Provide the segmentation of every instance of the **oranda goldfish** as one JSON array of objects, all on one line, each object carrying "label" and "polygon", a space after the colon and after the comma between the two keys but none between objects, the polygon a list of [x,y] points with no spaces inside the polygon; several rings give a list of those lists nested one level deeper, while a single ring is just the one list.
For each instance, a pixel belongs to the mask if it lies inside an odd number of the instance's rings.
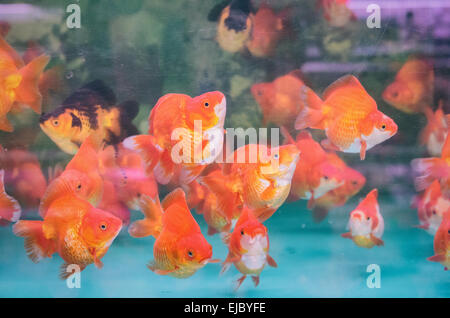
[{"label": "oranda goldfish", "polygon": [[342,234],[342,237],[352,239],[357,246],[368,248],[371,248],[376,245],[381,246],[385,244],[381,238],[384,231],[384,220],[380,212],[379,206],[377,201],[378,193],[378,189],[373,189],[358,205],[350,214],[350,219],[348,224],[349,232]]},{"label": "oranda goldfish", "polygon": [[420,144],[425,145],[430,156],[438,157],[441,156],[441,152],[446,138],[449,127],[447,121],[448,123],[448,115],[445,115],[443,111],[443,104],[441,99],[438,108],[434,113],[430,107],[425,107],[424,112],[427,118],[427,124],[421,132],[420,135]]},{"label": "oranda goldfish", "polygon": [[229,248],[229,252],[227,257],[223,264],[221,273],[227,272],[232,263],[243,275],[237,282],[236,291],[249,274],[252,277],[255,287],[259,284],[259,277],[266,264],[273,267],[277,267],[275,260],[269,254],[269,240],[267,228],[261,223],[257,219],[249,208],[244,207],[240,216],[232,233],[227,236],[225,240]]},{"label": "oranda goldfish", "polygon": [[210,175],[208,182],[203,182],[203,178],[199,178],[199,182],[204,184],[211,191],[215,194],[219,201],[219,206],[226,207],[232,204],[236,208],[242,208],[244,204],[250,208],[258,219],[262,222],[270,218],[273,214],[284,202],[289,194],[291,183],[295,168],[300,156],[300,152],[295,145],[286,145],[271,148],[262,144],[248,144],[237,149],[227,158],[227,162],[233,162],[224,165],[225,176],[217,175],[214,181]]},{"label": "oranda goldfish", "polygon": [[430,234],[434,236],[438,228],[442,221],[444,215],[450,208],[450,200],[442,194],[440,184],[438,180],[435,180],[424,192],[421,196],[416,197],[414,204],[418,211],[418,216],[420,224],[419,227],[425,230]]},{"label": "oranda goldfish", "polygon": [[295,145],[299,150],[302,155],[296,166],[292,181],[289,197],[289,201],[295,201],[301,199],[308,200],[308,208],[312,208],[316,200],[332,190],[335,189],[343,184],[343,177],[340,168],[335,166],[329,162],[326,153],[319,144],[314,140],[309,132],[303,131],[298,134],[295,141],[291,138],[287,131],[283,129],[283,133],[290,144]]},{"label": "oranda goldfish", "polygon": [[27,220],[18,221],[13,227],[14,234],[25,238],[25,248],[29,258],[36,263],[46,257],[50,257],[57,252],[65,262],[61,267],[60,278],[65,279],[73,273],[66,268],[71,264],[77,264],[81,270],[93,262],[100,269],[103,265],[101,259],[105,254],[123,226],[121,220],[108,212],[95,208],[86,201],[74,195],[70,192],[62,193],[60,197],[52,202],[48,209],[43,221],[37,220],[33,221]]},{"label": "oranda goldfish", "polygon": [[435,235],[434,240],[434,255],[428,258],[429,261],[438,262],[442,264],[447,271],[450,266],[450,209],[444,215],[443,219]]},{"label": "oranda goldfish", "polygon": [[0,36],[0,129],[9,132],[13,131],[13,128],[7,117],[12,107],[23,104],[28,106],[37,113],[41,112],[42,97],[39,91],[38,82],[42,73],[51,58],[44,54],[34,59],[29,64],[25,65],[22,59],[12,47]]},{"label": "oranda goldfish", "polygon": [[330,26],[335,27],[342,27],[352,20],[356,20],[356,17],[352,11],[347,7],[348,0],[318,0],[317,3],[318,7],[323,10],[323,15],[326,20]]},{"label": "oranda goldfish", "polygon": [[276,14],[273,9],[268,4],[264,2],[260,6],[252,18],[253,23],[250,38],[246,43],[246,47],[253,56],[258,57],[263,57],[272,56],[275,52],[275,50],[279,41],[286,32],[286,20],[288,16],[288,8]]},{"label": "oranda goldfish", "polygon": [[188,95],[178,94],[168,94],[160,98],[152,110],[149,117],[149,135],[132,136],[124,140],[123,145],[127,148],[136,151],[141,154],[148,167],[147,171],[153,170],[156,180],[161,184],[167,184],[186,185],[193,181],[202,171],[208,163],[212,163],[222,150],[224,129],[223,128],[226,111],[226,98],[221,92],[214,91],[192,98]]},{"label": "oranda goldfish", "polygon": [[60,149],[69,154],[75,154],[85,139],[90,135],[92,135],[108,144],[117,144],[126,137],[130,135],[135,135],[138,131],[131,121],[137,115],[138,109],[138,104],[133,101],[128,101],[116,106],[116,98],[113,92],[100,79],[89,83],[76,91],[64,101],[61,106],[48,113],[43,113],[40,118],[40,126],[45,133],[57,144]]},{"label": "oranda goldfish", "polygon": [[30,208],[35,208],[39,206],[40,200],[43,196],[47,186],[47,181],[42,172],[40,164],[36,155],[28,151],[20,149],[10,149],[8,150],[0,150],[0,167],[5,170],[5,183],[11,190],[11,194],[21,203],[23,207]]},{"label": "oranda goldfish", "polygon": [[[250,0],[232,0],[221,12],[218,16],[218,21],[216,39],[220,47],[224,50],[228,52],[234,53],[245,49],[245,43],[249,40],[252,29],[253,21],[252,23],[253,15]],[[217,8],[222,8],[222,4],[213,8],[212,12],[217,10]],[[216,18],[209,18],[214,21]]]},{"label": "oranda goldfish", "polygon": [[4,177],[5,173],[4,170],[0,170],[0,225],[5,225],[9,222],[14,222],[18,221],[21,215],[21,208],[17,200],[7,194],[5,190],[4,181]]},{"label": "oranda goldfish", "polygon": [[434,74],[433,67],[427,60],[416,58],[410,58],[402,67],[398,72],[393,83],[387,86],[382,95],[383,99],[392,106],[406,113],[413,113],[422,112],[433,103],[434,85]]},{"label": "oranda goldfish", "polygon": [[263,126],[269,123],[273,123],[278,126],[284,126],[290,129],[294,126],[295,119],[299,112],[302,105],[298,91],[299,92],[304,84],[298,71],[293,71],[278,78],[271,82],[267,82],[254,84],[251,88],[251,93],[261,108],[263,116]]},{"label": "oranda goldfish", "polygon": [[357,194],[366,183],[366,178],[358,171],[350,167],[334,153],[327,153],[328,162],[336,167],[340,168],[344,183],[336,188],[327,192],[327,193],[314,201],[313,212],[314,221],[318,222],[322,221],[327,215],[328,211],[336,207],[343,206],[347,201],[350,198]]},{"label": "oranda goldfish", "polygon": [[44,219],[47,210],[54,200],[58,199],[62,193],[70,192],[86,200],[95,206],[100,202],[103,192],[103,180],[99,170],[99,160],[98,151],[100,146],[93,136],[89,136],[82,144],[78,151],[59,176],[50,182],[40,203],[39,212]]},{"label": "oranda goldfish", "polygon": [[351,75],[347,75],[337,80],[327,88],[323,94],[323,101],[309,88],[304,86],[301,91],[301,98],[304,105],[299,114],[296,120],[295,127],[297,129],[311,128],[324,130],[328,138],[322,142],[323,146],[329,149],[341,151],[349,153],[359,153],[362,160],[365,158],[366,151],[378,144],[392,137],[397,131],[397,126],[393,120],[377,109],[377,105],[375,101],[366,91],[357,78]]},{"label": "oranda goldfish", "polygon": [[217,260],[212,260],[212,247],[201,233],[200,228],[191,214],[187,205],[185,194],[181,188],[177,188],[166,196],[160,205],[158,197],[154,198],[144,197],[147,202],[147,210],[143,211],[146,216],[143,220],[137,221],[130,227],[130,231],[141,234],[137,236],[154,235],[156,239],[153,249],[154,260],[148,266],[150,270],[160,275],[167,275],[179,278],[186,278],[191,276],[198,270],[203,267],[208,263],[217,262]]}]

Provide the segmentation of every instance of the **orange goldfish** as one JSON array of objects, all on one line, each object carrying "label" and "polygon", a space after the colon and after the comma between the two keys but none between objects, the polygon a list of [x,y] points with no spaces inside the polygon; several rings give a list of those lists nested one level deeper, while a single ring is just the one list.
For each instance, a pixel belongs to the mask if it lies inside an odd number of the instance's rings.
[{"label": "orange goldfish", "polygon": [[450,266],[450,209],[444,215],[443,219],[435,235],[434,240],[434,255],[428,258],[429,261],[438,262],[442,264],[447,271]]},{"label": "orange goldfish", "polygon": [[294,145],[298,148],[302,155],[297,165],[293,176],[289,198],[290,201],[295,201],[300,199],[304,199],[308,200],[308,207],[311,208],[316,200],[330,191],[339,187],[342,183],[342,174],[340,170],[328,162],[326,154],[318,142],[314,141],[309,132],[305,131],[300,132],[297,136],[297,140],[295,142],[287,131],[283,129],[283,133],[287,138],[289,143]]},{"label": "orange goldfish", "polygon": [[342,237],[352,239],[357,246],[368,248],[371,248],[376,245],[381,246],[385,244],[381,238],[384,231],[384,220],[380,212],[379,206],[377,201],[378,193],[378,189],[373,189],[358,205],[350,214],[350,219],[348,224],[349,232],[342,234]]},{"label": "orange goldfish", "polygon": [[257,219],[249,208],[244,207],[240,216],[232,233],[228,234],[225,240],[229,248],[229,252],[227,257],[223,264],[221,273],[227,272],[232,263],[243,275],[237,282],[236,291],[249,274],[252,277],[255,287],[259,285],[259,277],[266,264],[273,267],[277,267],[275,260],[269,254],[269,240],[267,228],[261,223]]},{"label": "orange goldfish", "polygon": [[288,10],[286,9],[277,14],[273,10],[267,3],[262,3],[252,19],[253,23],[250,37],[246,44],[247,48],[252,55],[256,57],[265,57],[273,55],[279,41],[285,33],[286,29],[285,21],[287,17]]},{"label": "orange goldfish", "polygon": [[426,145],[427,150],[430,155],[436,157],[440,156],[445,140],[447,136],[448,126],[448,116],[445,115],[442,108],[443,106],[442,99],[439,103],[438,109],[434,113],[430,107],[426,107],[424,111],[427,118],[427,124],[421,132],[420,135],[420,144]]},{"label": "orange goldfish", "polygon": [[132,136],[124,140],[123,144],[127,149],[135,150],[141,154],[148,167],[149,172],[154,165],[154,174],[159,184],[171,184],[186,185],[193,181],[200,174],[207,164],[212,162],[221,153],[223,142],[223,127],[226,111],[226,98],[221,92],[214,91],[192,98],[188,95],[178,94],[168,94],[160,98],[152,110],[149,117],[149,135]]},{"label": "orange goldfish", "polygon": [[356,20],[356,16],[347,6],[348,0],[317,0],[317,6],[323,10],[323,15],[326,20],[330,26],[335,27],[342,27],[352,20]]},{"label": "orange goldfish", "polygon": [[434,73],[432,65],[427,60],[416,58],[410,58],[402,67],[398,72],[393,83],[387,86],[382,95],[383,99],[392,106],[406,113],[414,113],[423,112],[427,107],[433,103],[434,85]]},{"label": "orange goldfish", "polygon": [[12,132],[13,128],[7,117],[13,106],[23,104],[28,105],[31,109],[37,113],[41,112],[42,97],[39,91],[38,85],[39,79],[43,71],[51,58],[46,55],[42,55],[34,59],[26,65],[14,49],[0,36],[0,129],[8,132]]},{"label": "orange goldfish", "polygon": [[60,278],[65,279],[73,273],[67,268],[70,264],[77,264],[81,270],[93,262],[100,269],[103,265],[100,260],[105,254],[123,226],[121,220],[108,212],[95,208],[86,201],[67,191],[51,203],[43,221],[39,220],[32,221],[28,220],[21,220],[12,227],[15,235],[25,238],[25,247],[28,257],[35,263],[46,257],[50,257],[57,252],[65,262],[61,267]]},{"label": "orange goldfish", "polygon": [[7,194],[5,190],[4,183],[4,177],[5,173],[4,170],[0,170],[0,225],[7,224],[7,222],[14,222],[18,221],[21,215],[21,208],[18,202],[12,197]]},{"label": "orange goldfish", "polygon": [[98,152],[99,146],[94,137],[90,136],[85,140],[76,154],[67,165],[63,173],[52,181],[47,188],[44,195],[41,200],[39,210],[40,215],[44,218],[47,210],[55,199],[59,198],[61,194],[70,189],[71,193],[75,193],[82,198],[87,200],[96,207],[103,196],[103,179],[100,174],[99,169],[99,159]]},{"label": "orange goldfish", "polygon": [[344,205],[347,201],[350,198],[358,193],[364,185],[366,181],[365,177],[358,171],[347,166],[343,160],[338,157],[335,153],[327,153],[328,162],[336,166],[341,169],[341,175],[344,179],[344,183],[336,188],[327,192],[327,193],[314,201],[313,214],[314,220],[319,222],[327,216],[329,210]]},{"label": "orange goldfish", "polygon": [[357,78],[351,75],[347,75],[339,79],[329,86],[323,94],[323,101],[309,88],[304,86],[301,91],[301,98],[304,105],[296,120],[295,127],[297,129],[311,128],[324,130],[328,139],[322,141],[322,145],[328,149],[352,153],[360,153],[361,160],[364,160],[366,151],[378,144],[392,137],[397,131],[397,126],[393,120],[377,109],[377,105],[375,101],[366,91]]},{"label": "orange goldfish", "polygon": [[200,228],[195,220],[192,216],[187,205],[185,194],[181,188],[177,188],[166,196],[161,205],[158,197],[154,198],[146,197],[148,210],[143,211],[147,217],[131,225],[130,230],[140,236],[153,235],[156,239],[153,249],[154,259],[148,266],[150,270],[160,275],[167,275],[179,278],[186,278],[192,276],[195,272],[209,263],[217,262],[217,260],[212,260],[212,247],[201,233]]},{"label": "orange goldfish", "polygon": [[420,223],[419,227],[426,230],[430,234],[434,236],[438,228],[441,223],[443,216],[447,211],[450,207],[450,200],[444,196],[441,191],[441,187],[439,181],[435,180],[425,191],[421,196],[415,199],[415,205],[418,210],[418,215]]},{"label": "orange goldfish", "polygon": [[[242,208],[244,204],[251,208],[257,218],[262,222],[270,218],[273,214],[284,202],[289,194],[291,183],[295,168],[300,156],[300,152],[295,145],[286,145],[271,148],[262,144],[248,144],[237,149],[227,158],[227,162],[234,162],[224,169],[227,181],[225,183],[223,176],[217,175],[215,180],[209,180],[205,183],[203,177],[198,180],[210,189],[216,196],[219,201],[219,206],[226,207],[230,205],[236,208]],[[231,215],[227,212],[225,215]]]},{"label": "orange goldfish", "polygon": [[28,151],[19,149],[13,149],[6,151],[0,149],[0,165],[5,171],[5,181],[6,185],[11,187],[13,196],[22,203],[23,206],[29,208],[34,208],[39,206],[40,199],[43,197],[47,186],[47,182],[42,172],[40,164],[36,155]]},{"label": "orange goldfish", "polygon": [[278,126],[285,126],[289,128],[293,127],[296,117],[300,111],[301,105],[299,92],[304,84],[300,77],[301,76],[297,70],[277,78],[272,82],[254,84],[251,88],[251,91],[253,96],[261,108],[263,115],[263,126],[271,122]]},{"label": "orange goldfish", "polygon": [[[221,10],[220,16],[218,18],[218,22],[216,39],[220,47],[224,50],[228,52],[234,53],[245,49],[245,43],[249,40],[252,29],[253,21],[252,7],[251,6],[250,0],[232,0],[231,3]],[[214,17],[209,20],[216,20]],[[212,11],[216,10],[216,6]]]}]

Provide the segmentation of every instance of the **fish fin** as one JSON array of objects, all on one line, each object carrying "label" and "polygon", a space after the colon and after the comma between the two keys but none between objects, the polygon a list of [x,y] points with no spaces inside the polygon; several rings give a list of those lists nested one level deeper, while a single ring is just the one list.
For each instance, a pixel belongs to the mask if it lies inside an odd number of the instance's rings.
[{"label": "fish fin", "polygon": [[200,232],[200,228],[199,226],[193,217],[187,205],[185,193],[181,188],[177,188],[170,193],[166,196],[162,203],[162,207],[164,211],[163,218],[163,222],[164,226],[172,232],[182,235],[186,233]]},{"label": "fish fin", "polygon": [[366,141],[362,140],[361,141],[360,158],[362,160],[364,160],[366,155],[367,144]]},{"label": "fish fin", "polygon": [[83,86],[76,92],[74,94],[78,93],[85,90],[89,90],[95,93],[99,96],[103,98],[107,105],[103,105],[105,106],[112,106],[116,104],[116,97],[112,89],[108,86],[101,80],[97,79],[90,82]]},{"label": "fish fin", "polygon": [[14,222],[18,221],[21,215],[21,208],[17,200],[7,194],[5,190],[4,183],[4,174],[5,174],[4,170],[0,170],[0,220],[5,220],[10,222]]},{"label": "fish fin", "polygon": [[222,241],[225,245],[228,245],[230,241],[231,237],[231,233],[223,233],[223,235],[221,235]]},{"label": "fish fin", "polygon": [[4,38],[0,35],[0,53],[6,53],[7,56],[12,59],[13,62],[16,68],[19,69],[23,67],[24,63],[22,57],[18,54],[16,50],[9,45]]},{"label": "fish fin", "polygon": [[296,144],[295,140],[293,138],[286,127],[285,126],[281,126],[280,129],[281,133],[288,144]]},{"label": "fish fin", "polygon": [[176,268],[169,270],[165,270],[158,268],[155,262],[156,261],[152,261],[147,264],[147,268],[148,268],[153,272],[159,275],[167,275],[177,270],[177,268]]},{"label": "fish fin", "polygon": [[429,228],[429,224],[419,224],[421,225],[416,225],[413,227],[426,230],[430,229]]},{"label": "fish fin", "polygon": [[266,258],[268,265],[275,268],[278,267],[278,266],[275,260],[274,260],[268,253]]},{"label": "fish fin", "polygon": [[346,238],[352,239],[352,237],[353,237],[351,232],[349,232],[341,234],[341,237]]},{"label": "fish fin", "polygon": [[158,196],[151,198],[150,196],[144,195],[141,199],[139,204],[143,213],[145,217],[144,219],[136,221],[130,225],[128,231],[131,236],[136,237],[141,237],[152,236],[156,238],[158,237],[162,227],[162,219],[163,211]]},{"label": "fish fin", "polygon": [[41,55],[33,60],[25,66],[18,71],[22,75],[22,80],[16,90],[16,101],[27,105],[31,107],[33,111],[39,114],[41,113],[42,96],[39,90],[39,80],[42,73],[49,61],[50,57],[46,55]]},{"label": "fish fin", "polygon": [[186,185],[192,182],[201,174],[205,167],[205,165],[188,165],[190,166],[183,165],[181,168],[179,176],[179,183],[182,184],[186,184]]},{"label": "fish fin", "polygon": [[59,164],[56,164],[56,165],[52,167],[48,167],[48,184],[49,184],[57,178],[64,172],[64,168]]},{"label": "fish fin", "polygon": [[12,132],[14,129],[12,125],[8,119],[7,119],[6,115],[2,117],[0,117],[0,130],[2,130],[8,132]]},{"label": "fish fin", "polygon": [[325,139],[321,141],[321,146],[326,149],[328,150],[335,151],[340,151],[340,149],[328,139]]},{"label": "fish fin", "polygon": [[158,148],[155,143],[154,137],[150,135],[136,135],[127,138],[123,140],[123,146],[128,149],[136,151],[142,158],[146,165],[147,172],[152,172],[159,160],[162,152]]},{"label": "fish fin", "polygon": [[311,197],[308,201],[307,203],[307,207],[310,211],[314,206],[315,204],[315,200],[313,192],[311,191],[312,192],[312,196]]},{"label": "fish fin", "polygon": [[259,284],[260,280],[260,276],[250,276],[252,277],[252,281],[253,281],[255,287],[257,287]]},{"label": "fish fin", "polygon": [[208,21],[213,22],[217,22],[223,10],[228,6],[231,1],[232,0],[225,0],[215,5],[209,12],[207,17]]},{"label": "fish fin", "polygon": [[321,128],[321,125],[320,125],[324,118],[322,110],[323,105],[323,101],[317,95],[314,91],[305,85],[303,85],[300,92],[301,109],[296,119],[295,124],[295,128],[299,130],[307,128]]},{"label": "fish fin", "polygon": [[375,245],[380,246],[384,246],[384,241],[381,239],[377,237],[372,234],[371,233],[370,237],[372,241],[373,241]]},{"label": "fish fin", "polygon": [[94,262],[95,266],[99,269],[103,268],[104,265],[100,259],[95,255],[94,258]]},{"label": "fish fin", "polygon": [[352,86],[357,88],[366,92],[364,88],[358,79],[353,75],[349,74],[350,75],[345,75],[341,77],[327,87],[323,93],[322,97],[325,100],[338,89],[345,87]]},{"label": "fish fin", "polygon": [[131,122],[137,115],[139,111],[139,103],[135,101],[125,101],[118,106],[120,111],[121,140],[129,136],[136,135],[140,134],[135,125]]},{"label": "fish fin", "polygon": [[41,260],[46,257],[50,257],[56,251],[56,247],[53,241],[46,238],[43,231],[43,221],[26,221],[22,220],[14,224],[13,229],[13,233],[17,236],[25,238],[24,246],[28,257],[35,263],[37,263]]},{"label": "fish fin", "polygon": [[446,258],[445,255],[441,254],[437,254],[427,258],[427,260],[434,262],[441,262],[445,261]]},{"label": "fish fin", "polygon": [[415,186],[417,191],[421,191],[426,189],[435,179],[438,179],[449,176],[449,170],[445,161],[440,158],[419,158],[411,161],[412,168],[419,176],[414,179]]},{"label": "fish fin", "polygon": [[328,213],[329,212],[327,208],[317,206],[315,207],[314,208],[312,214],[313,215],[313,219],[315,223],[319,223],[323,221],[327,217]]},{"label": "fish fin", "polygon": [[208,226],[208,229],[207,234],[209,235],[213,235],[218,233],[220,232],[216,231],[218,230],[210,226]]},{"label": "fish fin", "polygon": [[244,275],[236,281],[236,284],[234,289],[235,291],[236,292],[240,287],[246,278],[248,276]]},{"label": "fish fin", "polygon": [[230,252],[231,253],[228,253],[227,257],[223,263],[222,262],[222,267],[219,275],[222,275],[228,271],[230,267],[234,262],[239,261],[240,257],[236,255],[235,255]]}]

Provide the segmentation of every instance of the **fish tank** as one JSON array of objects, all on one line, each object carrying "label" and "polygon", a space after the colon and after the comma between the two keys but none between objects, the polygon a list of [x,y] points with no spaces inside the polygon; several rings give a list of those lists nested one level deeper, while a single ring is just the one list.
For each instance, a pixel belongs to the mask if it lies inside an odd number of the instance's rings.
[{"label": "fish tank", "polygon": [[445,0],[211,0],[170,1],[154,0],[105,1],[73,0],[5,0],[0,3],[0,298],[446,298],[450,297],[450,142],[448,138],[450,102],[450,2]]}]

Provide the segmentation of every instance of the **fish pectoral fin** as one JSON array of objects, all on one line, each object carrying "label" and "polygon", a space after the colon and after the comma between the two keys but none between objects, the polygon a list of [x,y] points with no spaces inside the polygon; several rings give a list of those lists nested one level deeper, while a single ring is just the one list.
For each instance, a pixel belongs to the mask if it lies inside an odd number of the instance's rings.
[{"label": "fish pectoral fin", "polygon": [[267,254],[266,259],[269,266],[277,268],[275,267],[279,267],[278,266],[276,262],[271,256]]},{"label": "fish pectoral fin", "polygon": [[345,233],[341,234],[341,237],[346,238],[352,239],[352,233],[350,232]]},{"label": "fish pectoral fin", "polygon": [[323,147],[329,150],[336,151],[340,151],[339,147],[338,147],[334,144],[328,139],[325,139],[321,141],[321,143],[322,147]]},{"label": "fish pectoral fin", "polygon": [[366,159],[365,158],[367,148],[367,144],[365,140],[361,140],[360,158],[362,160]]},{"label": "fish pectoral fin", "polygon": [[239,261],[240,257],[238,255],[234,255],[230,253],[229,253],[226,259],[225,260],[222,264],[222,268],[219,275],[223,275],[226,271],[227,272],[231,265],[232,264],[235,262]]},{"label": "fish pectoral fin", "polygon": [[446,258],[444,254],[437,254],[432,256],[428,258],[426,259],[433,262],[441,262],[445,261]]},{"label": "fish pectoral fin", "polygon": [[177,270],[179,268],[175,267],[174,269],[168,270],[160,269],[153,260],[147,266],[151,271],[159,275],[167,275]]},{"label": "fish pectoral fin", "polygon": [[381,239],[377,237],[372,234],[371,233],[370,237],[372,241],[373,241],[375,245],[380,246],[384,246],[384,241]]}]

